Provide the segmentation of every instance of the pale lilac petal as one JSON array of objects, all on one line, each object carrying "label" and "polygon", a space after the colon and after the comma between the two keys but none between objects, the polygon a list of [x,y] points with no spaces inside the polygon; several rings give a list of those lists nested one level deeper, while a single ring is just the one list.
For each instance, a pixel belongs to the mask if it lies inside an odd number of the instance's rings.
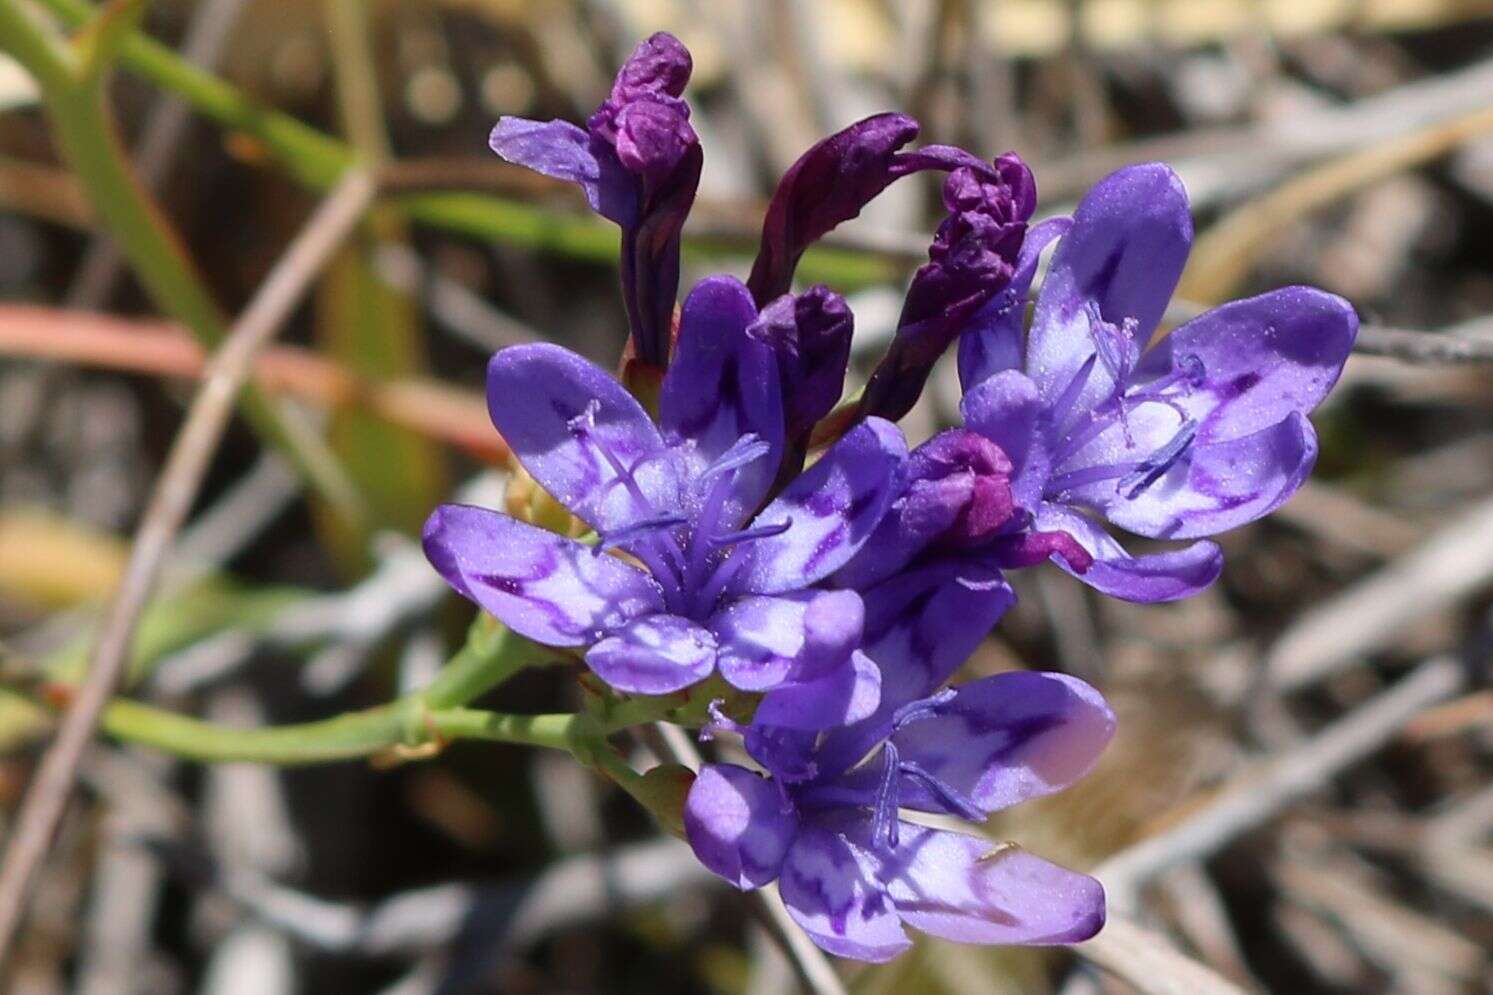
[{"label": "pale lilac petal", "polygon": [[784,414],[776,359],[768,345],[746,333],[758,314],[746,287],[733,277],[717,276],[700,281],[683,304],[675,355],[664,379],[660,400],[661,425],[677,439],[693,442],[694,473],[700,473],[748,433],[756,436],[770,447],[768,453],[736,471],[725,520],[733,527],[760,504],[775,476],[781,456],[784,434]]},{"label": "pale lilac petal", "polygon": [[[524,466],[552,496],[604,533],[678,507],[678,475],[657,429],[641,406],[615,379],[585,359],[557,345],[542,343],[508,347],[495,354],[488,366],[487,398],[492,421]],[[619,476],[611,461],[615,460],[635,480],[637,491]]]},{"label": "pale lilac petal", "polygon": [[1026,298],[1035,275],[1042,250],[1055,239],[1067,233],[1073,220],[1064,216],[1049,219],[1031,227],[1026,234],[1009,287],[984,306],[961,333],[958,350],[958,369],[961,385],[967,391],[1000,371],[1023,369]]},{"label": "pale lilac petal", "polygon": [[[1099,692],[1081,680],[1063,674],[1014,671],[960,685],[951,700],[936,707],[931,715],[907,723],[891,737],[903,762],[913,763],[974,802],[982,811],[993,812],[1064,789],[1085,775],[1094,765],[1114,732],[1115,717]],[[943,813],[948,808],[926,789],[925,782],[907,776],[901,796],[902,806]]]},{"label": "pale lilac petal", "polygon": [[[1061,239],[1036,304],[1026,358],[1026,372],[1037,383],[1049,405],[1056,401],[1096,350],[1086,305],[1096,303],[1103,320],[1119,328],[1131,320],[1134,345],[1143,346],[1157,325],[1178,282],[1191,245],[1192,227],[1185,190],[1175,173],[1163,164],[1153,163],[1122,168],[1094,186],[1076,209],[1071,230]],[[1088,408],[1113,391],[1114,379],[1103,363],[1097,363],[1078,397],[1077,410]]]},{"label": "pale lilac petal", "polygon": [[834,955],[873,962],[887,962],[911,947],[888,895],[876,879],[874,860],[868,853],[846,841],[844,837],[816,825],[804,826],[790,848],[779,879],[780,893],[791,917],[820,947]]},{"label": "pale lilac petal", "polygon": [[1215,535],[1263,517],[1290,498],[1311,473],[1318,450],[1314,429],[1304,415],[1292,413],[1278,424],[1229,441],[1194,445],[1165,473],[1140,493],[1122,493],[1102,508],[1106,518],[1125,529],[1147,537],[1184,539]]},{"label": "pale lilac petal", "polygon": [[1029,510],[1039,504],[1050,473],[1050,462],[1041,419],[1046,408],[1035,383],[1019,371],[1007,370],[992,375],[965,393],[961,402],[961,411],[966,427],[991,440],[1003,450],[1013,465],[1011,488],[1017,506]]},{"label": "pale lilac petal", "polygon": [[733,764],[708,764],[701,768],[686,798],[683,815],[686,836],[696,856],[703,865],[741,890],[758,888],[777,878],[788,850],[798,830],[797,817],[780,790],[769,781],[754,772]]},{"label": "pale lilac petal", "polygon": [[661,610],[663,602],[660,590],[650,577],[628,564],[566,538],[483,508],[459,505],[441,505],[431,515],[424,526],[423,543],[427,558],[452,587],[520,634],[543,644],[562,646],[582,645],[633,618]]},{"label": "pale lilac petal", "polygon": [[998,945],[1047,945],[1077,943],[1096,935],[1105,922],[1105,898],[1102,885],[1091,877],[1058,866],[1029,853],[1016,845],[902,822],[896,851],[884,858],[879,871],[902,921],[918,930],[956,942]]},{"label": "pale lilac petal", "polygon": [[881,671],[881,700],[875,715],[853,726],[828,733],[815,759],[826,779],[853,766],[890,733],[892,714],[903,705],[928,696],[962,665],[1016,598],[998,570],[977,562],[947,560],[908,572],[863,593],[867,622],[863,651]]},{"label": "pale lilac petal", "polygon": [[687,687],[711,675],[715,661],[715,642],[711,633],[688,619],[676,615],[655,614],[633,620],[615,629],[586,652],[586,664],[610,686],[620,691],[639,694],[667,694]]},{"label": "pale lilac petal", "polygon": [[598,159],[597,151],[587,131],[569,122],[558,120],[544,122],[514,117],[502,117],[492,131],[489,140],[490,148],[506,161],[529,168],[543,175],[576,184],[582,189],[591,208],[618,224],[627,223],[636,209],[636,194],[630,191],[630,182],[608,150],[603,150],[606,159]]},{"label": "pale lilac petal", "polygon": [[1095,558],[1083,575],[1072,571],[1061,557],[1053,556],[1052,561],[1098,591],[1127,601],[1150,603],[1178,600],[1197,594],[1216,580],[1222,569],[1222,553],[1214,542],[1202,540],[1176,550],[1132,556],[1097,524],[1077,512],[1050,503],[1042,506],[1035,516],[1034,527],[1046,531],[1063,531],[1070,535]]},{"label": "pale lilac petal", "polygon": [[860,643],[864,613],[861,599],[852,591],[801,591],[779,596],[753,596],[737,599],[715,614],[709,624],[718,644],[718,668],[729,683],[743,690],[764,691],[788,682],[815,680],[839,668]]},{"label": "pale lilac petal", "polygon": [[880,700],[881,672],[868,657],[857,651],[828,674],[813,679],[783,685],[765,694],[753,718],[753,724],[783,729],[818,730],[848,725],[870,717],[876,710]]},{"label": "pale lilac petal", "polygon": [[1356,336],[1358,319],[1351,305],[1340,297],[1308,287],[1288,287],[1263,295],[1226,304],[1184,324],[1163,341],[1175,362],[1199,362],[1204,383],[1183,404],[1199,424],[1197,439],[1202,444],[1229,441],[1278,424],[1293,413],[1307,414],[1320,403],[1338,379]]},{"label": "pale lilac petal", "polygon": [[761,691],[780,685],[793,674],[804,645],[804,618],[809,597],[805,592],[780,596],[751,596],[734,600],[712,618],[710,625],[718,644],[718,666],[723,677],[735,687],[749,691]]},{"label": "pale lilac petal", "polygon": [[799,477],[752,522],[754,528],[788,524],[784,532],[750,543],[751,565],[737,578],[738,590],[769,594],[799,589],[814,584],[842,566],[869,537],[898,490],[899,475],[907,454],[906,442],[897,427],[879,418],[869,418],[851,431]]}]

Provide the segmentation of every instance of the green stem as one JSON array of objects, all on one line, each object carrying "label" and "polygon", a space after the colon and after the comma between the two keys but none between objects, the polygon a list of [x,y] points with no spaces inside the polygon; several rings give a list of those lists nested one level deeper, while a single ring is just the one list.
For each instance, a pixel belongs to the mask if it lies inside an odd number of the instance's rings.
[{"label": "green stem", "polygon": [[465,709],[466,704],[526,668],[554,658],[555,651],[532,642],[482,617],[473,626],[466,644],[428,686],[384,705],[316,722],[246,729],[231,729],[126,699],[117,699],[106,709],[100,724],[107,733],[119,739],[156,748],[184,758],[204,762],[254,762],[291,765],[316,763],[368,756],[396,746],[418,746],[435,738],[475,738],[569,749],[583,721],[588,729],[596,728],[589,718],[570,716],[511,716]]},{"label": "green stem", "polygon": [[466,644],[442,669],[427,687],[415,693],[432,709],[446,709],[465,705],[525,669],[552,660],[561,655],[559,651],[533,642],[480,615],[471,627]]},{"label": "green stem", "polygon": [[[186,326],[207,347],[218,343],[227,335],[228,321],[206,287],[176,233],[132,172],[106,103],[104,72],[82,72],[70,48],[29,16],[15,0],[0,0],[0,47],[11,54],[37,79],[61,157],[82,185],[92,207],[115,240],[141,282],[161,310]],[[318,436],[276,407],[252,386],[244,391],[241,404],[245,416],[264,439],[282,449],[307,479],[345,518],[361,519],[361,500]],[[139,36],[131,34],[124,44]]]},{"label": "green stem", "polygon": [[417,746],[435,736],[447,739],[475,739],[571,750],[580,722],[574,714],[516,715],[461,708],[423,712],[423,737],[412,740],[408,733],[408,703],[398,702],[317,722],[260,728],[234,729],[185,716],[122,698],[106,708],[101,723],[103,730],[117,739],[152,747],[185,759],[207,763],[246,762],[291,766],[360,758],[399,746]]}]

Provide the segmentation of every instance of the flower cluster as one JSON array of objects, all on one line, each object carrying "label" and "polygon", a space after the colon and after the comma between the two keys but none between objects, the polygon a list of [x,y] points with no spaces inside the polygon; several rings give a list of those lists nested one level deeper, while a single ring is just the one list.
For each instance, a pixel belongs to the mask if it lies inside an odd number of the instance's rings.
[{"label": "flower cluster", "polygon": [[[746,723],[714,710],[701,735],[735,734],[760,770],[716,762],[701,769],[683,806],[685,833],[702,863],[741,889],[777,881],[790,914],[821,947],[840,956],[886,961],[910,945],[903,925],[964,943],[1037,944],[1080,942],[1102,927],[1105,897],[1098,882],[977,832],[991,812],[1065,788],[1091,769],[1114,731],[1114,717],[1097,690],[1065,674],[1019,671],[946,686],[1015,599],[1004,572],[1049,560],[1107,595],[1144,603],[1188,597],[1214,581],[1223,563],[1211,536],[1268,514],[1300,487],[1317,454],[1308,414],[1336,381],[1357,330],[1351,306],[1324,292],[1295,287],[1223,306],[1155,338],[1192,241],[1188,205],[1176,175],[1157,163],[1126,168],[1099,182],[1070,217],[1030,224],[1037,197],[1031,170],[1013,153],[988,162],[946,145],[907,150],[918,125],[896,113],[864,119],[813,147],[786,173],[768,208],[758,256],[746,282],[718,275],[697,282],[675,315],[681,231],[699,179],[702,153],[681,97],[691,60],[678,40],[659,34],[638,47],[588,126],[503,119],[491,140],[500,156],[581,185],[594,209],[622,226],[621,268],[633,357],[663,370],[654,413],[608,373],[557,345],[516,346],[497,353],[487,370],[490,416],[526,472],[592,532],[579,540],[494,511],[457,505],[438,508],[425,527],[426,555],[452,586],[520,634],[546,645],[575,648],[599,679],[622,694],[671,695],[716,674],[755,707]],[[909,288],[894,340],[861,396],[840,406],[854,321],[844,298],[821,285],[793,294],[793,272],[806,249],[903,175],[942,170],[947,214]],[[895,422],[914,405],[936,360],[957,343],[964,423],[909,450]],[[1099,522],[1151,539],[1192,540],[1180,548],[1131,556]],[[1057,244],[1027,330],[1027,301],[1044,248]],[[906,811],[970,822],[963,832],[907,820]]]}]

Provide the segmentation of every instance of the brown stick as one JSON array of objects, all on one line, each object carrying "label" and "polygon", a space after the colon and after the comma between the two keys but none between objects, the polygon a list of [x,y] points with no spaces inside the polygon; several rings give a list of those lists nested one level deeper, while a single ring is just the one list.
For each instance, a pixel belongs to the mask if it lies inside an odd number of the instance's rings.
[{"label": "brown stick", "polygon": [[[265,349],[255,360],[253,381],[268,394],[291,394],[328,408],[359,404],[394,423],[461,448],[478,458],[499,464],[508,458],[508,448],[487,422],[485,402],[477,393],[456,389],[432,380],[374,380],[358,375],[317,354],[296,347],[276,346]],[[67,311],[36,305],[0,304],[0,356],[19,356],[150,375],[196,379],[204,377],[208,359],[201,346],[179,326],[166,321],[130,319],[92,312]]]},{"label": "brown stick", "polygon": [[138,529],[122,581],[93,654],[87,678],[62,721],[56,740],[46,753],[23,802],[0,867],[0,964],[11,949],[33,885],[68,800],[82,756],[93,736],[100,713],[120,681],[139,616],[153,590],[169,547],[186,517],[232,411],[235,398],[248,379],[258,352],[271,340],[327,260],[364,213],[377,189],[368,174],[355,170],[339,183],[281,258],[212,359],[205,378],[176,437]]}]

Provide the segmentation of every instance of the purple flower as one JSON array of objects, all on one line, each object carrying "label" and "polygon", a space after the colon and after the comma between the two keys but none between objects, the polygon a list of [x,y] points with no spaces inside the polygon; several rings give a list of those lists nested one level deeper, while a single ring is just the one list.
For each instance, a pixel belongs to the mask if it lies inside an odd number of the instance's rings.
[{"label": "purple flower", "polygon": [[687,797],[684,815],[688,839],[701,862],[740,889],[756,888],[776,879],[790,914],[818,945],[837,955],[872,961],[890,960],[909,946],[904,924],[947,939],[983,944],[1047,944],[1080,942],[1096,933],[1104,921],[1104,895],[1099,882],[982,836],[930,828],[900,819],[902,808],[982,822],[989,813],[1060,790],[1087,773],[1114,731],[1114,717],[1098,692],[1077,679],[1057,674],[1011,672],[930,695],[1011,601],[1009,590],[996,579],[939,571],[898,579],[867,595],[868,618],[891,620],[864,648],[883,673],[883,700],[875,716],[821,737],[754,724],[744,731],[749,752],[773,775],[768,779],[734,764],[704,767]]},{"label": "purple flower", "polygon": [[1072,219],[1037,225],[1026,242],[1010,289],[1023,296],[1031,281],[1042,244],[1062,236],[1035,308],[1030,334],[1023,343],[1021,306],[987,306],[960,345],[965,425],[999,445],[1014,466],[1010,484],[1017,506],[1030,512],[1034,528],[1071,535],[1094,559],[1081,578],[1100,591],[1129,600],[1151,602],[1187,597],[1211,583],[1221,570],[1221,550],[1205,539],[1176,550],[1131,557],[1090,515],[1147,538],[1198,539],[1259,519],[1288,499],[1308,476],[1318,449],[1307,415],[1335,384],[1355,338],[1358,318],[1346,300],[1314,289],[1296,286],[1227,304],[1196,318],[1147,349],[1186,262],[1193,231],[1184,190],[1174,172],[1159,163],[1124,168],[1099,183],[1083,200]]},{"label": "purple flower", "polygon": [[987,437],[961,427],[941,432],[912,451],[901,489],[870,541],[832,579],[833,585],[862,591],[908,570],[920,569],[936,563],[964,564],[997,574],[1003,569],[1031,566],[1057,554],[1080,575],[1091,566],[1092,556],[1064,530],[1043,531],[1033,527],[1032,514],[1019,506],[1012,485],[1013,464],[1002,449]]},{"label": "purple flower", "polygon": [[949,174],[942,191],[948,215],[937,231],[929,252],[929,261],[913,277],[890,349],[872,376],[861,401],[860,413],[898,420],[915,405],[935,362],[982,307],[1008,287],[1015,274],[1029,219],[1036,203],[1035,184],[1029,168],[1012,152],[997,158],[993,168],[960,167]]},{"label": "purple flower", "polygon": [[916,121],[899,113],[883,113],[861,120],[814,145],[789,168],[780,181],[767,211],[759,252],[747,283],[760,306],[789,291],[797,264],[807,247],[842,223],[857,216],[866,205],[897,178],[925,169],[951,170],[969,166],[989,173],[992,166],[957,148],[935,145],[908,152],[898,151],[917,136],[919,127]]},{"label": "purple flower", "polygon": [[623,295],[637,357],[661,369],[667,361],[680,270],[680,233],[698,188],[703,152],[689,120],[689,107],[680,97],[693,68],[688,50],[670,34],[658,33],[641,43],[619,71],[610,96],[588,120],[586,130],[564,121],[541,122],[511,117],[501,119],[490,136],[490,148],[506,160],[581,186],[592,209],[618,224],[623,232],[620,264]]},{"label": "purple flower", "polygon": [[[738,688],[768,692],[763,708],[783,708],[783,724],[818,728],[868,715],[877,705],[877,669],[855,652],[862,636],[861,602],[854,592],[810,589],[846,562],[865,543],[895,493],[907,450],[898,430],[886,421],[870,421],[847,436],[761,510],[784,447],[783,409],[776,363],[769,348],[747,332],[758,316],[744,285],[730,277],[701,281],[683,305],[677,354],[662,384],[660,430],[633,397],[605,372],[565,349],[547,343],[512,347],[495,354],[488,371],[489,410],[494,423],[535,481],[598,532],[593,547],[484,509],[452,505],[437,508],[424,529],[426,555],[452,586],[518,632],[548,646],[586,646],[585,661],[604,681],[624,692],[663,694],[694,684],[717,669]],[[634,563],[605,553],[623,549]],[[784,695],[802,705],[783,706]]]},{"label": "purple flower", "polygon": [[805,449],[815,423],[830,413],[842,394],[848,366],[853,329],[853,316],[844,298],[820,284],[799,295],[785,294],[764,307],[749,333],[769,346],[775,358],[782,387],[788,441],[800,449]]}]

